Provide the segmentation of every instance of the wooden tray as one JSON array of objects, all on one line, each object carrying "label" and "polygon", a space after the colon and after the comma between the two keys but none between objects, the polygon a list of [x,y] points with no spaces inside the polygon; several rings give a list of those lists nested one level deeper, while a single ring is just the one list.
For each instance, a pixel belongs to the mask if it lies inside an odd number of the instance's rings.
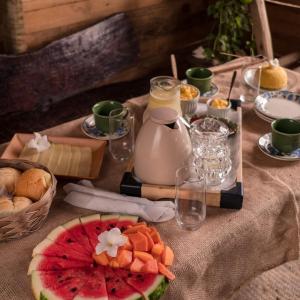
[{"label": "wooden tray", "polygon": [[[90,179],[94,179],[98,177],[100,169],[102,164],[106,141],[102,141],[98,140],[83,138],[64,137],[52,136],[48,136],[48,141],[58,144],[65,144],[73,146],[86,147],[91,147],[92,157],[90,169],[90,174],[87,176],[74,175],[56,174],[54,171],[54,175],[69,178],[74,178],[78,179],[81,178]],[[34,137],[34,134],[30,134],[17,133],[13,137],[9,144],[3,153],[1,158],[6,159],[18,159],[26,143]]]},{"label": "wooden tray", "polygon": [[[216,207],[234,209],[238,209],[242,208],[243,200],[243,190],[242,167],[242,117],[241,100],[231,100],[233,109],[237,111],[239,122],[239,130],[237,138],[239,143],[238,154],[237,152],[238,165],[236,171],[236,176],[235,185],[229,189],[208,189],[206,192],[206,205]],[[120,193],[132,196],[143,197],[153,200],[157,200],[165,198],[174,199],[175,197],[175,186],[164,186],[145,184],[137,181],[134,177],[132,172],[133,166],[129,165],[126,172],[124,174],[120,186]]]}]

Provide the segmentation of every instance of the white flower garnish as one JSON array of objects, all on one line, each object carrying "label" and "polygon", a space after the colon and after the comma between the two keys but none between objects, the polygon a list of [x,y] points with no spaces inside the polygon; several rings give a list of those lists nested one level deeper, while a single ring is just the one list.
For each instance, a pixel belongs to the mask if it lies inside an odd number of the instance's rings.
[{"label": "white flower garnish", "polygon": [[36,136],[28,142],[27,145],[28,148],[33,148],[37,150],[37,152],[42,152],[46,150],[51,146],[48,140],[46,135],[42,136],[41,134],[34,132],[34,136]]},{"label": "white flower garnish", "polygon": [[274,67],[278,67],[279,65],[279,60],[278,59],[274,59],[269,61],[270,66]]},{"label": "white flower garnish", "polygon": [[116,257],[117,256],[117,252],[119,247],[122,246],[128,242],[128,238],[125,236],[121,234],[121,232],[119,228],[114,228],[109,231],[102,232],[98,237],[99,242],[96,246],[96,253],[97,255],[105,251],[106,251],[108,255],[112,257]]}]

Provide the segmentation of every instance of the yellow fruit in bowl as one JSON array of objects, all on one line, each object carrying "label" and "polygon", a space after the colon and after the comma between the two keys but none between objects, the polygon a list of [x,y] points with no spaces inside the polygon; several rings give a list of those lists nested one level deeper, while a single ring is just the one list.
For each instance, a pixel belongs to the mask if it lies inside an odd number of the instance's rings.
[{"label": "yellow fruit in bowl", "polygon": [[191,85],[187,84],[181,84],[180,89],[180,99],[183,100],[192,100],[199,96],[199,92],[198,89],[197,89]]},{"label": "yellow fruit in bowl", "polygon": [[217,98],[213,100],[210,104],[213,108],[222,109],[227,108],[229,104],[229,102],[227,100],[219,98]]}]

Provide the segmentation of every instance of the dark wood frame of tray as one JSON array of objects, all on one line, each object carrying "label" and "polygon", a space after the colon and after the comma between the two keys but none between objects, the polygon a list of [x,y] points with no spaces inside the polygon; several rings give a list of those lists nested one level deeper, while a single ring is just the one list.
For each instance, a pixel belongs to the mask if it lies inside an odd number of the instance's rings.
[{"label": "dark wood frame of tray", "polygon": [[[239,163],[237,171],[236,185],[232,188],[228,190],[212,191],[206,191],[206,205],[214,207],[226,208],[231,209],[241,209],[243,204],[243,187],[242,164],[242,115],[241,100],[231,100],[232,108],[238,112],[241,122],[239,125]],[[134,177],[132,173],[133,166],[131,162],[124,174],[122,180],[120,184],[120,193],[125,194],[131,196],[140,197],[144,197],[153,200],[157,200],[165,198],[174,199],[175,197],[175,186],[163,186],[147,184],[142,183],[137,181]]]}]

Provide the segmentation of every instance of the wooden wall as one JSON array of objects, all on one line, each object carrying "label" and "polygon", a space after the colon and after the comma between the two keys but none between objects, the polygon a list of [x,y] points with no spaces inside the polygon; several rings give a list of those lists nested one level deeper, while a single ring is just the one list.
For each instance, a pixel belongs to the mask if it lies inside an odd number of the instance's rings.
[{"label": "wooden wall", "polygon": [[2,22],[2,53],[21,53],[35,50],[54,40],[62,37],[94,24],[113,14],[120,12],[127,12],[133,24],[140,46],[140,54],[138,65],[109,81],[110,83],[122,79],[128,80],[142,76],[169,60],[169,54],[185,47],[192,43],[205,37],[209,31],[210,27],[206,13],[208,0],[81,0],[0,0],[0,18]]},{"label": "wooden wall", "polygon": [[[300,8],[285,6],[273,3],[266,1],[266,6],[270,27],[272,38],[274,53],[277,57],[297,51],[300,51]],[[279,0],[279,2],[300,6],[300,0]]]}]

